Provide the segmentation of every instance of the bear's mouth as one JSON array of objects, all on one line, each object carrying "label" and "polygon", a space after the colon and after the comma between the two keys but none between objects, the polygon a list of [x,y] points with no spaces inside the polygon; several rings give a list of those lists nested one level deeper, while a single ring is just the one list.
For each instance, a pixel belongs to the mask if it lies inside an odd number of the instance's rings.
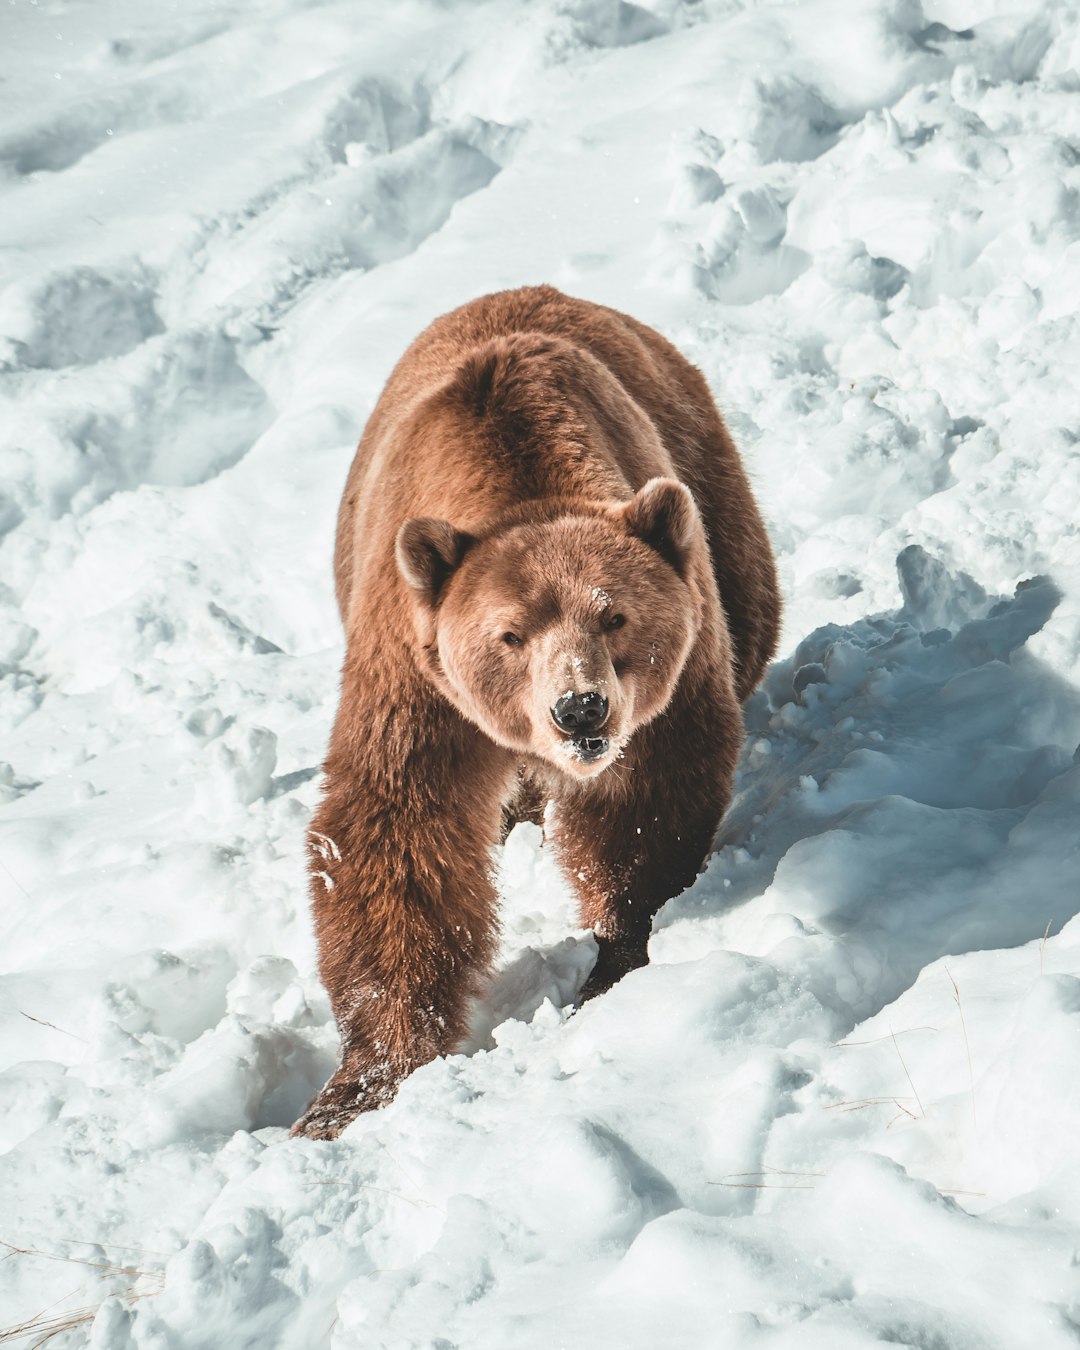
[{"label": "bear's mouth", "polygon": [[577,758],[586,763],[591,763],[606,754],[610,747],[610,741],[607,737],[595,735],[586,735],[569,738]]}]

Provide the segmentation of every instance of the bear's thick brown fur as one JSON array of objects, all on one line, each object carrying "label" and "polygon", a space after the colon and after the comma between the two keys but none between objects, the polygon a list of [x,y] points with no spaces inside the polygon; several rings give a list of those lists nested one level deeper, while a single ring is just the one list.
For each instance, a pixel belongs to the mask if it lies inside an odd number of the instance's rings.
[{"label": "bear's thick brown fur", "polygon": [[340,506],[335,559],[337,594],[348,638],[340,704],[325,765],[325,789],[309,838],[320,968],[342,1036],[342,1063],[293,1132],[331,1138],[360,1112],[388,1101],[411,1069],[455,1048],[495,950],[498,925],[491,856],[508,823],[550,801],[544,827],[600,946],[583,998],[596,994],[645,960],[651,917],[662,903],[694,881],[727,804],[742,733],[740,703],[757,685],[776,642],[780,606],[771,549],[739,458],[700,373],[657,333],[623,314],[539,286],[487,296],[438,319],[413,343],[394,370],[366,428]]}]

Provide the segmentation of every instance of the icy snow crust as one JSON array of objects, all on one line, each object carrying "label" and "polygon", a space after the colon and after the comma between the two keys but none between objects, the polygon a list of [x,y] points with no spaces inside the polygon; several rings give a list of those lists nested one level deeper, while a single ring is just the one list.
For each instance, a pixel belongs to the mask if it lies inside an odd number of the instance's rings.
[{"label": "icy snow crust", "polygon": [[[1080,458],[1080,19],[1075,3],[841,0],[755,6],[727,0],[349,3],[15,3],[4,6],[0,108],[0,1148],[0,1240],[19,1250],[0,1263],[0,1325],[73,1323],[52,1345],[143,1348],[654,1347],[1075,1347],[1080,1336],[1080,765]],[[287,1140],[285,1129],[335,1064],[335,1039],[309,929],[302,846],[335,699],[341,643],[329,572],[335,508],[357,434],[394,359],[435,314],[486,290],[544,280],[629,311],[667,331],[710,377],[749,460],[781,559],[787,607],[784,653],[751,703],[738,793],[711,865],[657,917],[649,967],[571,1016],[593,949],[535,829],[516,831],[499,862],[507,907],[501,969],[477,1014],[474,1052],[431,1064],[334,1144]]]}]

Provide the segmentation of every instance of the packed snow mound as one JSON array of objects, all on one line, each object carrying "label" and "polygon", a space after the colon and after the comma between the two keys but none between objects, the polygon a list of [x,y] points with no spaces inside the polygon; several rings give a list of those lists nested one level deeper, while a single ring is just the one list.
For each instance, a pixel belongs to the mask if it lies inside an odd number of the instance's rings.
[{"label": "packed snow mound", "polygon": [[[5,11],[0,104],[0,1203],[0,1329],[98,1349],[640,1347],[1075,1347],[1079,1322],[1080,1138],[1080,454],[1080,8],[1070,0],[820,0],[757,6],[734,0],[192,4],[175,9],[110,0],[83,8],[20,0]],[[287,1139],[285,1130],[335,1066],[336,1042],[308,920],[303,843],[336,696],[341,643],[329,572],[335,511],[356,438],[396,357],[433,316],[484,291],[543,280],[630,312],[664,330],[706,373],[743,448],[778,551],[786,603],[784,651],[751,701],[735,799],[702,877],[656,917],[649,966],[573,1014],[594,950],[537,829],[519,826],[496,860],[505,909],[502,951],[464,1053],[430,1064],[333,1144]]]}]

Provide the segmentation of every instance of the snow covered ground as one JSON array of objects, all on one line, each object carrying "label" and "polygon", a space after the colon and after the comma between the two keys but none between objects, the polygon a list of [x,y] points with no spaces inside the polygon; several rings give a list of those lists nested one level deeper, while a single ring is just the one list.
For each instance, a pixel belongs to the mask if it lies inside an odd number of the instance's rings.
[{"label": "snow covered ground", "polygon": [[[1080,1340],[1080,453],[1080,7],[1072,0],[646,0],[352,0],[10,0],[0,17],[0,1235],[0,1326],[100,1350],[633,1348],[1059,1350]],[[500,862],[507,911],[501,968],[477,1017],[474,1053],[431,1064],[333,1144],[286,1140],[286,1128],[335,1064],[335,1032],[316,976],[303,873],[303,839],[334,704],[341,643],[329,571],[334,510],[359,430],[396,355],[435,314],[489,289],[546,280],[659,325],[706,371],[750,462],[779,554],[787,603],[784,653],[751,703],[737,798],[704,876],[657,917],[649,967],[571,1016],[593,948],[534,829],[519,828]]]}]

